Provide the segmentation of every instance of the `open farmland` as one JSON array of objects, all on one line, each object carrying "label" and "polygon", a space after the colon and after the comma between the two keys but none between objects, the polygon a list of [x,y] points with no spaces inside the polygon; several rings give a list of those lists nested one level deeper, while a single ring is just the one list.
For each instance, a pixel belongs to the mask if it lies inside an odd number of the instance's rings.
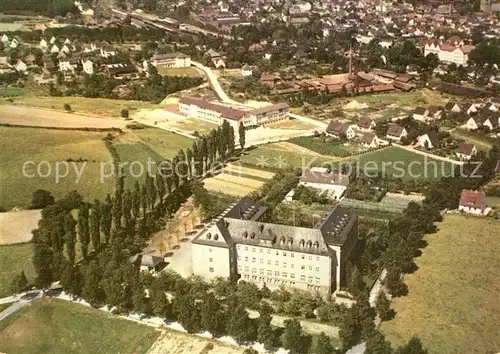
[{"label": "open farmland", "polygon": [[29,283],[33,282],[36,274],[32,263],[33,249],[33,245],[30,243],[23,243],[25,244],[7,245],[0,245],[0,298],[11,295],[11,291],[10,286],[12,279],[22,271],[24,271]]},{"label": "open farmland", "polygon": [[37,300],[0,323],[0,350],[6,353],[28,353],[32,354],[43,353],[130,353],[146,353],[160,333],[154,328],[115,317],[102,311],[62,300],[46,299]]},{"label": "open farmland", "polygon": [[38,222],[41,218],[41,210],[22,210],[20,211],[0,213],[0,245],[4,245],[27,242],[31,241],[32,237],[32,231],[38,227]]},{"label": "open farmland", "polygon": [[414,335],[418,335],[430,353],[443,354],[495,353],[500,347],[500,303],[497,298],[500,291],[500,265],[498,236],[500,232],[500,224],[493,219],[447,214],[438,226],[439,230],[436,234],[426,235],[425,239],[428,243],[421,256],[415,259],[418,269],[415,273],[406,275],[404,280],[410,292],[407,296],[394,299],[391,306],[396,312],[395,319],[381,324],[381,329],[391,342],[399,344],[406,342]]},{"label": "open farmland", "polygon": [[100,98],[71,97],[38,96],[30,95],[14,98],[13,102],[6,100],[0,100],[0,104],[36,107],[64,111],[64,105],[69,104],[75,113],[87,114],[92,116],[103,117],[112,117],[117,118],[121,116],[121,109],[125,108],[129,110],[129,114],[133,114],[137,109],[150,109],[159,107],[159,106],[148,102],[127,100],[120,100]]},{"label": "open farmland", "polygon": [[120,158],[120,163],[122,166],[122,172],[125,177],[125,188],[132,188],[136,180],[140,183],[144,182],[145,177],[148,172],[148,161],[151,161],[151,172],[154,176],[156,174],[156,170],[154,162],[163,160],[163,157],[157,153],[148,146],[141,142],[128,142],[126,143],[119,143],[113,144]]},{"label": "open farmland", "polygon": [[[101,183],[100,178],[101,163],[112,163],[112,158],[103,140],[107,133],[43,129],[38,128],[0,127],[0,192],[0,206],[6,209],[10,209],[16,206],[27,207],[31,202],[33,192],[38,189],[44,189],[50,191],[56,199],[64,196],[70,192],[76,190],[87,200],[101,198],[114,189],[114,177],[108,178]],[[60,163],[61,178],[56,181],[56,162]],[[23,165],[29,161],[33,162],[26,165],[25,174],[23,172]],[[63,177],[67,167],[67,176]]]},{"label": "open farmland", "polygon": [[0,124],[6,124],[30,126],[49,127],[76,128],[97,128],[101,129],[112,128],[125,128],[127,121],[120,119],[103,119],[92,116],[82,115],[47,109],[32,107],[28,107],[8,105],[1,105]]},{"label": "open farmland", "polygon": [[193,141],[187,137],[157,128],[149,128],[134,130],[134,134],[137,136],[156,153],[166,159],[170,159],[178,153],[179,149],[184,149],[191,148]]}]

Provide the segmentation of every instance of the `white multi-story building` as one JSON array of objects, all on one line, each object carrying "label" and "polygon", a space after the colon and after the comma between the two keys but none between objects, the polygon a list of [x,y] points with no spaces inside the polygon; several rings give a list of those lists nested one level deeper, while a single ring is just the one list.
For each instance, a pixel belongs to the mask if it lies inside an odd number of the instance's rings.
[{"label": "white multi-story building", "polygon": [[445,43],[440,44],[438,43],[430,42],[425,44],[424,49],[424,55],[426,56],[431,53],[436,54],[439,60],[446,63],[454,63],[458,66],[460,65],[467,66],[468,56],[470,52],[474,49],[474,45],[470,45],[456,46],[451,44]]},{"label": "white multi-story building", "polygon": [[169,68],[182,68],[191,66],[191,57],[182,53],[169,53],[167,54],[157,54],[152,57],[151,61],[152,65],[158,68],[162,67]]},{"label": "white multi-story building", "polygon": [[338,292],[345,281],[345,266],[354,248],[357,238],[357,216],[342,208],[337,208],[325,214],[313,228],[298,227],[268,223],[259,221],[268,209],[256,204],[248,198],[244,198],[229,208],[220,216],[214,220],[192,240],[193,273],[208,279],[219,277],[229,277],[253,282],[259,285],[266,284],[270,289],[283,285],[289,288],[318,291],[326,296],[334,292]]},{"label": "white multi-story building", "polygon": [[182,97],[179,101],[179,111],[186,116],[204,120],[218,125],[222,124],[224,120],[228,121],[236,131],[241,121],[245,127],[258,126],[279,120],[288,119],[288,106],[285,102],[255,109],[246,109],[239,107],[232,107],[225,105],[195,98],[189,97]]}]

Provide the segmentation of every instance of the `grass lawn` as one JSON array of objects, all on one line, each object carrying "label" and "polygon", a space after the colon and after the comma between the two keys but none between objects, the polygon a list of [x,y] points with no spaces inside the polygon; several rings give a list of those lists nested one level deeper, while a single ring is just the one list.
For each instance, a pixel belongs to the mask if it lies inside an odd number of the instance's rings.
[{"label": "grass lawn", "polygon": [[34,281],[34,277],[36,276],[32,261],[33,245],[30,243],[24,243],[26,244],[6,245],[0,246],[0,298],[11,295],[10,285],[13,278],[22,271],[24,271],[30,283]]},{"label": "grass lawn", "polygon": [[451,172],[452,165],[446,162],[428,158],[425,156],[405,150],[401,148],[392,146],[387,148],[355,157],[361,169],[364,169],[368,175],[372,172],[377,170],[382,172],[385,176],[391,176],[405,180],[421,178],[438,178]]},{"label": "grass lawn", "polygon": [[[0,127],[0,206],[7,209],[17,206],[25,207],[30,204],[33,192],[37,189],[44,189],[50,191],[56,199],[65,196],[68,192],[76,190],[87,200],[100,198],[113,191],[114,185],[114,178],[106,178],[102,184],[100,178],[101,162],[111,163],[112,158],[103,141],[106,133],[56,130],[35,128]],[[66,165],[62,165],[69,159],[76,160],[83,159],[84,162],[68,162],[68,174],[56,183],[56,162],[60,163],[61,175],[65,172]],[[26,165],[26,177],[23,173],[23,166],[28,160],[34,163]],[[82,172],[79,181],[77,176]],[[39,166],[38,172],[35,166]]]},{"label": "grass lawn", "polygon": [[256,166],[256,168],[283,168],[292,167],[313,166],[319,166],[322,164],[330,165],[339,160],[339,157],[333,156],[330,158],[321,157],[310,154],[301,153],[298,151],[294,151],[283,149],[277,144],[265,144],[251,149],[241,158],[241,162],[245,164],[245,165]]},{"label": "grass lawn", "polygon": [[178,134],[173,133],[162,129],[154,128],[145,128],[132,131],[136,135],[158,155],[164,158],[171,158],[177,154],[180,149],[186,149],[192,147],[193,140]]},{"label": "grass lawn", "polygon": [[20,96],[24,94],[24,90],[23,89],[18,87],[0,86],[0,97],[13,97]]},{"label": "grass lawn", "polygon": [[119,100],[99,98],[71,97],[55,97],[32,95],[26,95],[21,97],[15,97],[12,103],[6,99],[0,100],[0,104],[11,104],[38,107],[59,110],[63,110],[64,104],[68,103],[74,112],[104,117],[120,117],[121,108],[128,108],[130,114],[139,109],[148,109],[159,108],[160,106],[148,102],[125,100]]},{"label": "grass lawn", "polygon": [[153,328],[126,320],[120,319],[96,309],[89,308],[62,300],[47,299],[37,300],[0,323],[0,350],[7,353],[28,353],[32,354],[41,353],[103,353],[146,353],[160,333]]},{"label": "grass lawn", "polygon": [[494,139],[478,134],[477,132],[465,130],[457,128],[449,131],[450,134],[457,139],[464,140],[475,145],[478,150],[489,151],[494,143]]},{"label": "grass lawn", "polygon": [[125,178],[125,188],[132,188],[137,179],[142,184],[148,172],[148,159],[151,159],[151,172],[154,176],[156,173],[156,168],[154,162],[164,160],[164,158],[147,145],[141,142],[135,143],[119,143],[114,145],[120,157],[120,163],[123,167],[122,168]]},{"label": "grass lawn", "polygon": [[205,134],[210,132],[214,129],[218,129],[218,125],[199,119],[191,118],[187,118],[174,122],[170,122],[170,124],[180,129],[188,131],[192,133],[196,131],[201,134]]},{"label": "grass lawn", "polygon": [[500,293],[500,244],[497,239],[500,234],[500,223],[491,219],[460,215],[446,215],[443,222],[438,224],[439,230],[436,234],[424,236],[428,244],[421,256],[415,260],[419,268],[415,273],[404,276],[410,292],[407,296],[393,299],[392,306],[396,312],[395,319],[381,324],[381,330],[392,343],[401,344],[408,341],[413,335],[418,335],[430,353],[443,354],[495,353],[500,347],[500,303],[497,298]]},{"label": "grass lawn", "polygon": [[487,196],[487,206],[493,208],[498,209],[496,210],[500,209],[500,197],[494,196]]},{"label": "grass lawn", "polygon": [[162,67],[157,69],[159,74],[165,76],[176,76],[174,75],[180,76],[201,77],[202,75],[196,69],[192,67],[178,68],[168,68]]},{"label": "grass lawn", "polygon": [[357,153],[364,150],[356,144],[349,144],[339,143],[339,141],[332,138],[317,137],[309,136],[304,136],[302,137],[298,137],[288,140],[292,143],[303,147],[324,155],[329,155],[342,157]]}]

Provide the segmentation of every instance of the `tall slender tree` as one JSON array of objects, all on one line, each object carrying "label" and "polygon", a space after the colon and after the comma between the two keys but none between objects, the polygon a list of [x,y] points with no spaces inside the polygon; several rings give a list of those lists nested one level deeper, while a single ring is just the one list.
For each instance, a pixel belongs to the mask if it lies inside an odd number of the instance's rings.
[{"label": "tall slender tree", "polygon": [[85,260],[88,254],[88,249],[90,241],[89,215],[89,209],[88,204],[84,203],[80,208],[78,212],[78,233],[80,244],[82,255]]},{"label": "tall slender tree", "polygon": [[99,200],[95,198],[90,214],[90,236],[92,244],[94,251],[98,252],[100,247],[100,229],[101,209],[101,205]]},{"label": "tall slender tree", "polygon": [[75,227],[76,223],[73,217],[69,211],[65,216],[65,241],[67,258],[70,265],[74,265],[75,261],[75,254],[76,232]]},{"label": "tall slender tree", "polygon": [[111,233],[112,219],[112,200],[110,195],[108,194],[106,197],[101,209],[101,227],[104,237],[106,243],[109,242]]},{"label": "tall slender tree", "polygon": [[245,148],[245,128],[242,122],[240,122],[238,129],[239,140],[240,148],[243,149]]}]

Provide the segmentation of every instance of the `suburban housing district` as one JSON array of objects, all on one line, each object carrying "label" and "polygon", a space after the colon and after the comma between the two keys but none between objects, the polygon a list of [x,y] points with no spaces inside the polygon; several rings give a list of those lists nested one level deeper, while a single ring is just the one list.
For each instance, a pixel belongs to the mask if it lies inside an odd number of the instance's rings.
[{"label": "suburban housing district", "polygon": [[221,276],[246,280],[273,288],[282,286],[304,290],[314,290],[328,296],[333,292],[339,292],[341,284],[345,283],[344,268],[356,243],[357,235],[357,215],[339,207],[324,214],[313,228],[298,227],[268,223],[260,221],[268,209],[245,198],[224,211],[219,217],[211,221],[195,238],[192,242],[193,273],[209,279]]}]

